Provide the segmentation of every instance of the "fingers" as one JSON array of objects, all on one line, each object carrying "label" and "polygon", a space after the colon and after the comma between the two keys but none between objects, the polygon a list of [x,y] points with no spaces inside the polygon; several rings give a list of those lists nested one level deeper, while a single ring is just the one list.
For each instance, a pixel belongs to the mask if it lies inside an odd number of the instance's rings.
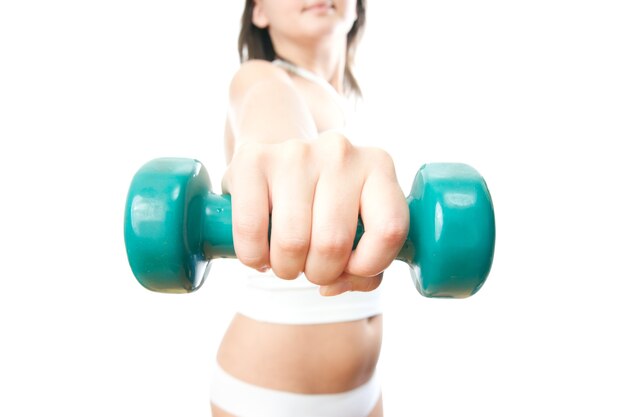
[{"label": "fingers", "polygon": [[[276,162],[271,181],[272,197],[272,220],[271,229],[270,260],[273,271],[279,278],[290,279],[296,278],[303,270],[308,251],[311,234],[311,218],[316,176],[309,168],[307,158],[309,149],[302,141],[292,141],[282,148],[282,160]],[[292,169],[295,165],[299,169]]]},{"label": "fingers", "polygon": [[358,174],[359,169],[349,168],[351,144],[347,143],[336,142],[329,144],[329,158],[325,160],[316,188],[313,206],[311,241],[304,271],[308,279],[315,284],[326,285],[335,280],[343,273],[351,253],[357,226],[359,204],[362,180]]},{"label": "fingers", "polygon": [[378,288],[382,281],[383,273],[374,276],[368,277],[357,276],[344,273],[334,282],[328,285],[320,286],[320,294],[324,296],[335,296],[348,291],[358,291],[367,292],[372,291]]},{"label": "fingers", "polygon": [[231,194],[232,212],[232,221],[233,241],[236,255],[243,264],[252,268],[264,271],[270,268],[268,233],[270,206],[267,182],[264,175],[260,175],[262,168],[262,159],[257,150],[242,150],[238,152],[237,159],[231,163],[229,170],[236,169],[238,175],[225,175],[222,187],[224,192]]},{"label": "fingers", "polygon": [[[309,246],[311,231],[311,215],[317,174],[309,168],[313,165],[307,160],[309,148],[303,141],[284,141],[279,145],[247,145],[239,150],[224,178],[222,189],[231,193],[234,244],[237,257],[245,265],[263,271],[271,267],[278,277],[286,279],[296,278],[303,270]],[[271,212],[271,233],[268,233],[270,214]]]},{"label": "fingers", "polygon": [[320,285],[324,285],[336,279],[342,274],[349,259],[355,237],[358,215],[359,190],[341,189],[341,182],[337,182],[333,175],[321,177],[317,187],[313,210],[312,237],[304,271],[308,279],[312,282]]},{"label": "fingers", "polygon": [[365,231],[350,259],[346,267],[346,273],[359,276],[375,276],[388,267],[395,258],[405,242],[408,233],[409,223],[409,216],[408,205],[395,176],[395,169],[390,157],[381,151],[372,151],[379,155],[373,159],[378,160],[377,169],[371,171],[363,186],[360,211]]}]

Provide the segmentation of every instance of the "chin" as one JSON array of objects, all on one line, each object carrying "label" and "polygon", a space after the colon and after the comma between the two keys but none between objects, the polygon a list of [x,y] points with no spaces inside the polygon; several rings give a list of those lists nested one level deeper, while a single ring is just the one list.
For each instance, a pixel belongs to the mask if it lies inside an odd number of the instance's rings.
[{"label": "chin", "polygon": [[328,21],[320,21],[316,22],[308,22],[299,27],[302,38],[305,38],[309,40],[318,39],[322,40],[334,36],[340,35],[344,36],[348,34],[349,28],[347,29],[342,25],[335,21],[334,22]]}]

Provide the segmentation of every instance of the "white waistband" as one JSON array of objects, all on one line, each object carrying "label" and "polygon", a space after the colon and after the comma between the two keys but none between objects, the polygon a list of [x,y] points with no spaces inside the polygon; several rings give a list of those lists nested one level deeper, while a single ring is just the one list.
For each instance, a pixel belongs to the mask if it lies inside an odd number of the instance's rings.
[{"label": "white waistband", "polygon": [[213,404],[225,411],[239,417],[366,417],[374,408],[380,396],[380,386],[375,372],[371,379],[363,385],[347,392],[332,394],[302,394],[279,391],[253,385],[238,379],[229,374],[217,364],[213,376],[211,391],[211,400]]},{"label": "white waistband", "polygon": [[238,311],[246,316],[259,321],[287,324],[312,324],[342,322],[364,319],[382,313],[382,295],[380,289],[370,292],[349,292],[336,296],[326,297],[319,294],[319,287],[312,284],[303,276],[291,281],[282,280],[271,274],[249,273],[247,277],[247,283],[241,295]]}]

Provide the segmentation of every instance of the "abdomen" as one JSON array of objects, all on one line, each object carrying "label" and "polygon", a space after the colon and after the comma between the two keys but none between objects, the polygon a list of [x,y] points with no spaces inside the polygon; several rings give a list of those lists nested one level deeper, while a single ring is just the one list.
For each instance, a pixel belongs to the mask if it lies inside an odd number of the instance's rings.
[{"label": "abdomen", "polygon": [[283,391],[314,394],[343,392],[357,387],[367,382],[371,377],[378,361],[382,338],[382,317],[378,315],[365,319],[336,323],[302,325],[280,324],[261,322],[237,313],[224,337],[218,353],[218,362],[222,368],[236,378],[258,386]]}]

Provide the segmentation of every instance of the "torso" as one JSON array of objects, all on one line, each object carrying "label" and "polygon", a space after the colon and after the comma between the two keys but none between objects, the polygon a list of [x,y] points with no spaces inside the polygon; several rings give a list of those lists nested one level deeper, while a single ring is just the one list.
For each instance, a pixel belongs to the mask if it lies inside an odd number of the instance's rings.
[{"label": "torso", "polygon": [[347,391],[365,383],[371,378],[377,362],[380,350],[382,337],[382,320],[381,316],[349,322],[307,325],[289,325],[258,322],[237,313],[223,339],[217,358],[219,365],[235,377],[252,384],[282,391],[305,393],[331,393]]},{"label": "torso", "polygon": [[[256,385],[278,390],[302,393],[331,393],[347,391],[363,384],[371,378],[377,363],[382,341],[382,318],[378,316],[347,322],[307,325],[290,325],[260,322],[237,313],[224,337],[217,356],[219,365],[236,378]],[[312,114],[319,132],[343,128],[345,123],[343,110],[335,97],[322,87],[310,81],[291,75],[295,86],[304,99]],[[226,154],[231,156],[233,139],[230,126],[227,121],[225,132]]]}]

